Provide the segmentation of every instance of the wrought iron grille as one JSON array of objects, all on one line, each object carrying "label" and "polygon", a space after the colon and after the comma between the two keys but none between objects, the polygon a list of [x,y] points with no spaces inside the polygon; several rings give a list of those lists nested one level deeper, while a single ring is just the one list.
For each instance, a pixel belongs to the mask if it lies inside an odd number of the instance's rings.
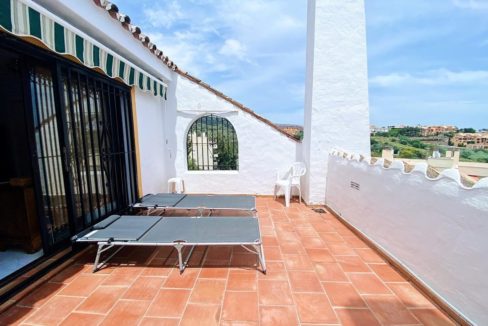
[{"label": "wrought iron grille", "polygon": [[236,131],[230,122],[225,118],[211,114],[211,115],[202,116],[193,123],[190,128],[187,135],[187,162],[188,170],[200,171],[203,170],[238,170],[238,141]]},{"label": "wrought iron grille", "polygon": [[75,217],[77,228],[82,229],[87,227],[104,217],[127,207],[137,199],[136,180],[134,169],[135,164],[134,160],[135,154],[132,139],[133,129],[129,102],[130,98],[128,91],[100,78],[94,78],[74,69],[70,69],[62,73],[64,106],[67,130],[66,164],[71,176]]}]

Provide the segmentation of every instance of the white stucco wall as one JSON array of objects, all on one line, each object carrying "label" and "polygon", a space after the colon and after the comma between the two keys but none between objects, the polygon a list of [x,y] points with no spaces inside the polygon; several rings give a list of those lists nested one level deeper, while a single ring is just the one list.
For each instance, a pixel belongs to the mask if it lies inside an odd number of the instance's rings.
[{"label": "white stucco wall", "polygon": [[140,196],[150,193],[164,192],[167,188],[166,182],[167,178],[167,167],[165,158],[166,154],[165,147],[165,132],[164,117],[165,101],[158,97],[140,90],[136,87],[135,96],[135,100],[138,128],[138,136],[141,170],[141,179],[143,192]]},{"label": "white stucco wall", "polygon": [[370,153],[369,132],[369,115],[365,15],[363,0],[337,0],[322,1],[308,0],[307,61],[305,107],[304,138],[303,142],[304,156],[309,172],[306,177],[305,200],[311,204],[324,203],[327,171],[327,159],[329,151],[335,148],[364,153]]},{"label": "white stucco wall", "polygon": [[[268,125],[197,84],[179,75],[170,86],[169,90],[168,107],[165,111],[165,123],[167,146],[166,152],[168,177],[178,176],[184,179],[187,192],[194,193],[262,194],[272,194],[277,170],[287,170],[291,164],[300,158],[301,154],[300,143],[292,140]],[[230,121],[235,128],[238,138],[239,171],[187,171],[186,138],[189,127],[198,117],[212,113],[224,117]]]},{"label": "white stucco wall", "polygon": [[[480,325],[488,325],[488,261],[485,256],[488,249],[488,180],[478,182],[472,190],[460,186],[458,170],[445,170],[438,180],[428,179],[425,175],[426,165],[418,165],[411,174],[403,173],[403,163],[397,160],[388,170],[380,165],[370,165],[365,161],[361,162],[331,155],[328,162],[327,205],[407,268],[442,298],[470,320]],[[351,180],[360,185],[360,190],[351,189]]]}]

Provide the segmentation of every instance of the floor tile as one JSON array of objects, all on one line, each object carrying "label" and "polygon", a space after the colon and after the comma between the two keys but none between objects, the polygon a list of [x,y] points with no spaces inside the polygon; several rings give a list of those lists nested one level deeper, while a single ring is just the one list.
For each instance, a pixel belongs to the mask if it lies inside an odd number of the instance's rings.
[{"label": "floor tile", "polygon": [[298,324],[297,315],[294,306],[260,306],[260,326],[294,326]]},{"label": "floor tile", "polygon": [[319,235],[326,243],[343,242],[344,240],[338,233],[334,232],[320,232]]},{"label": "floor tile", "polygon": [[107,313],[128,288],[122,287],[100,286],[87,298],[83,302],[77,309],[78,311],[103,314]]},{"label": "floor tile", "polygon": [[355,235],[353,236],[343,236],[344,241],[348,243],[352,248],[357,249],[364,248],[368,248],[368,245],[364,244],[366,243],[360,239],[356,236]]},{"label": "floor tile", "polygon": [[189,289],[193,288],[199,273],[200,269],[198,268],[186,268],[182,274],[178,269],[173,269],[166,280],[163,285],[164,288],[172,288]]},{"label": "floor tile", "polygon": [[55,325],[59,323],[65,319],[83,300],[83,298],[77,297],[59,296],[55,296],[44,305],[36,312],[29,317],[25,322],[38,325]]},{"label": "floor tile", "polygon": [[264,279],[287,280],[288,278],[288,274],[287,274],[284,262],[268,262],[266,263],[267,267],[267,271],[266,274],[260,273],[258,273],[258,278],[260,279]]},{"label": "floor tile", "polygon": [[354,286],[360,294],[393,294],[381,281],[375,274],[371,273],[349,273],[348,276]]},{"label": "floor tile", "polygon": [[221,305],[211,305],[193,304],[189,304],[186,309],[181,320],[180,326],[208,325],[209,326],[215,325],[219,325],[220,316],[221,312]]},{"label": "floor tile", "polygon": [[318,263],[314,263],[315,270],[320,281],[326,281],[333,282],[331,281],[340,282],[344,282],[349,281],[346,276],[341,267],[338,263],[316,262]]},{"label": "floor tile", "polygon": [[334,310],[339,317],[341,324],[345,326],[380,326],[380,324],[374,316],[369,309],[352,309],[343,308]]},{"label": "floor tile", "polygon": [[256,254],[248,253],[240,253],[232,255],[231,264],[232,267],[239,267],[249,269],[256,269],[259,265],[258,261],[258,257]]},{"label": "floor tile", "polygon": [[141,320],[149,305],[150,301],[134,300],[121,300],[117,302],[117,303],[103,321],[101,325],[136,325]]},{"label": "floor tile", "polygon": [[377,253],[373,250],[369,248],[365,248],[363,249],[354,249],[357,253],[363,260],[364,261],[368,263],[385,263],[384,259]]},{"label": "floor tile", "polygon": [[368,305],[375,315],[378,320],[384,325],[405,324],[418,324],[419,322],[394,295],[367,295],[363,297]]},{"label": "floor tile", "polygon": [[370,272],[370,270],[366,264],[365,264],[359,256],[335,256],[336,260],[341,266],[344,272]]},{"label": "floor tile", "polygon": [[301,238],[304,248],[325,248],[326,246],[324,241],[318,236],[315,236],[311,237],[305,237]]},{"label": "floor tile", "polygon": [[227,291],[257,291],[257,277],[256,273],[248,273],[236,271],[231,271],[228,278],[227,287]]},{"label": "floor tile", "polygon": [[343,243],[331,243],[327,245],[328,248],[332,255],[341,255],[345,256],[350,255],[356,255],[356,253],[352,247],[348,244],[345,242],[341,242]]},{"label": "floor tile", "polygon": [[106,279],[107,275],[83,274],[74,280],[58,293],[62,295],[77,296],[82,296],[86,297],[91,293]]},{"label": "floor tile", "polygon": [[266,261],[282,261],[283,259],[280,248],[279,246],[267,246],[269,247],[265,247],[264,250]]},{"label": "floor tile", "polygon": [[429,326],[447,326],[456,325],[453,321],[449,319],[438,310],[436,309],[413,309],[409,311],[414,314],[424,325]]},{"label": "floor tile", "polygon": [[388,286],[397,296],[404,305],[408,307],[417,308],[433,308],[433,304],[413,286],[409,283],[389,283]]},{"label": "floor tile", "polygon": [[141,321],[138,326],[178,326],[180,321],[180,319],[172,318],[168,318],[148,317],[144,317]]},{"label": "floor tile", "polygon": [[306,251],[311,261],[316,262],[334,262],[336,261],[328,249],[327,249],[308,248],[310,249],[306,249]]},{"label": "floor tile", "polygon": [[152,276],[163,277],[167,277],[173,269],[173,267],[169,267],[166,263],[166,259],[153,259],[148,265],[148,266],[144,268],[141,274],[141,276]]},{"label": "floor tile", "polygon": [[288,270],[309,270],[313,268],[312,262],[308,256],[299,254],[286,254],[284,255],[283,256],[283,260]]},{"label": "floor tile", "polygon": [[405,280],[391,265],[387,264],[369,264],[369,266],[372,270],[379,277],[385,282],[405,282]]},{"label": "floor tile", "polygon": [[293,295],[295,300],[300,321],[300,322],[305,323],[327,323],[331,324],[339,322],[325,294],[305,293],[296,293]]},{"label": "floor tile", "polygon": [[226,284],[225,280],[199,279],[195,285],[195,286],[190,297],[190,302],[193,303],[218,304],[221,304],[223,299]]},{"label": "floor tile", "polygon": [[74,325],[79,326],[95,326],[100,324],[105,317],[104,315],[96,314],[82,313],[74,312],[70,314],[62,321],[63,322],[59,325],[64,326],[70,326]]},{"label": "floor tile", "polygon": [[315,272],[293,271],[289,271],[289,279],[291,286],[293,292],[323,292],[323,290]]},{"label": "floor tile", "polygon": [[206,265],[204,264],[198,277],[200,278],[221,279],[227,279],[229,272],[228,262],[222,261],[221,263],[219,262],[214,262],[215,265]]},{"label": "floor tile", "polygon": [[157,317],[174,318],[178,318],[182,316],[190,294],[190,290],[182,289],[161,289],[156,296],[149,307],[146,313],[146,316]]},{"label": "floor tile", "polygon": [[250,321],[234,321],[222,320],[221,322],[221,326],[257,326],[259,325],[258,322]]},{"label": "floor tile", "polygon": [[258,321],[258,301],[256,292],[226,292],[225,295],[222,316],[223,320],[250,321]]},{"label": "floor tile", "polygon": [[130,286],[134,281],[142,272],[143,268],[131,267],[123,268],[119,267],[112,272],[105,280],[101,285],[108,286]]},{"label": "floor tile", "polygon": [[324,288],[326,293],[330,300],[333,306],[344,307],[366,307],[365,303],[361,297],[353,287],[350,283],[333,283],[323,282],[322,284]]},{"label": "floor tile", "polygon": [[135,281],[123,295],[123,299],[144,300],[152,300],[159,290],[165,279],[159,277],[139,276]]},{"label": "floor tile", "polygon": [[293,299],[291,294],[291,290],[288,281],[272,280],[259,280],[258,287],[258,292],[259,304],[264,305],[288,305],[293,304]]}]

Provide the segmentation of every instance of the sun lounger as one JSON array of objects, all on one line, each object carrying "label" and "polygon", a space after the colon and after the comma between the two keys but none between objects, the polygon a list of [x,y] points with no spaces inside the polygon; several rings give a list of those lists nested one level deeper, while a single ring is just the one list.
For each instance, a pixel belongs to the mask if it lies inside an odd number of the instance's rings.
[{"label": "sun lounger", "polygon": [[[266,273],[266,267],[258,219],[246,217],[202,217],[198,218],[186,217],[133,216],[122,216],[114,215],[95,225],[91,230],[78,235],[73,240],[80,243],[96,243],[98,247],[93,270],[95,272],[99,269],[118,252],[125,246],[172,246],[178,251],[178,260],[180,272],[183,272],[195,246],[240,246],[258,255],[262,271]],[[114,247],[119,247],[110,255],[100,263],[102,253]],[[185,260],[183,258],[183,250],[186,246],[191,248]]]},{"label": "sun lounger", "polygon": [[141,198],[140,202],[133,205],[133,208],[145,208],[149,210],[153,209],[176,210],[198,210],[201,216],[203,215],[203,211],[224,210],[241,211],[250,212],[254,215],[256,212],[256,200],[254,196],[242,195],[204,195],[182,194],[167,194],[162,193],[156,194],[147,195]]}]

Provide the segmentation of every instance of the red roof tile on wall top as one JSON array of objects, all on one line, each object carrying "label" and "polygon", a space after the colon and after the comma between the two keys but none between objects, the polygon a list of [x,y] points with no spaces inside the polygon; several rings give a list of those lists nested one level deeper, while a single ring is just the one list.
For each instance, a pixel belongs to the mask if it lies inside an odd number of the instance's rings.
[{"label": "red roof tile on wall top", "polygon": [[106,10],[112,18],[118,20],[125,29],[132,33],[132,35],[136,38],[155,55],[165,63],[170,69],[174,70],[178,69],[175,63],[166,56],[165,57],[163,51],[159,50],[155,44],[151,42],[149,37],[147,35],[143,34],[141,28],[137,26],[132,24],[129,16],[124,14],[120,13],[118,7],[113,3],[109,1],[105,0],[92,0],[96,5]]}]

